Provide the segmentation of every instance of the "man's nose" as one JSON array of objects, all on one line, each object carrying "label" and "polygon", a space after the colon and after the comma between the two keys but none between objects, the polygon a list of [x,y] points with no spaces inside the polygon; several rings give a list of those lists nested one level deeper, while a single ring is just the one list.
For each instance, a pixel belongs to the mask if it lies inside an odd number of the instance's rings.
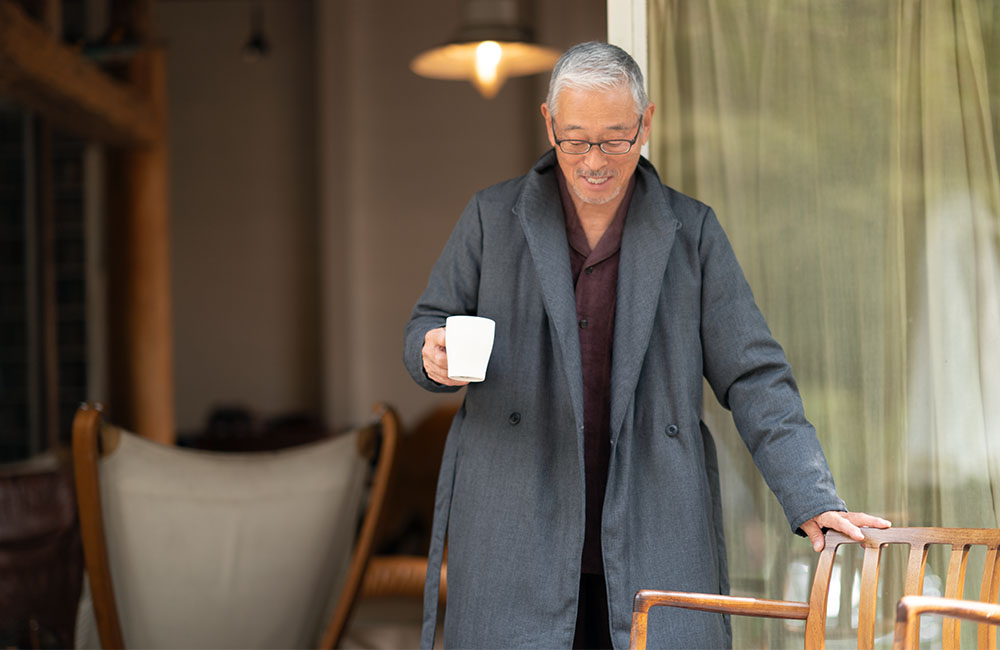
[{"label": "man's nose", "polygon": [[584,156],[584,162],[589,168],[594,170],[602,168],[606,163],[606,154],[596,145],[592,145],[589,151]]}]

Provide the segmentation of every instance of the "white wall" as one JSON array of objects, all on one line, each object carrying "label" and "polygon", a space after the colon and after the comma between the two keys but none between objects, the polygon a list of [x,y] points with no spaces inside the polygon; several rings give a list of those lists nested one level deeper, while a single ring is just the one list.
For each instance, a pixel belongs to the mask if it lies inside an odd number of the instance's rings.
[{"label": "white wall", "polygon": [[[317,353],[315,172],[312,7],[310,2],[221,0],[210,2],[175,1],[157,2],[155,19],[168,49],[168,73],[173,274],[177,423],[181,431],[199,427],[214,404],[243,403],[265,414],[303,409],[316,410],[319,401]],[[274,46],[268,57],[253,65],[242,61],[240,50],[249,33],[251,7],[262,5],[267,35]]]},{"label": "white wall", "polygon": [[[424,79],[409,72],[408,63],[419,52],[447,40],[458,25],[457,1],[354,0],[318,4],[321,208],[323,235],[323,331],[334,335],[326,339],[324,399],[328,421],[342,423],[365,417],[372,403],[379,400],[391,401],[410,422],[437,401],[457,399],[452,395],[436,396],[416,387],[402,366],[402,337],[404,324],[454,223],[472,194],[478,189],[522,173],[548,147],[538,109],[547,88],[547,75],[509,80],[492,101],[483,100],[468,83]],[[524,5],[534,7],[538,39],[562,49],[580,39],[603,38],[605,27],[604,2],[553,0]]]},{"label": "white wall", "polygon": [[[377,3],[358,1],[319,4],[320,61],[321,185],[324,224],[329,227],[324,238],[324,331],[337,332],[328,347],[326,368],[331,378],[324,391],[327,419],[340,423],[364,417],[374,400],[389,400],[407,414],[429,399],[411,382],[401,363],[403,327],[438,252],[470,195],[478,188],[517,173],[532,158],[524,121],[529,108],[524,84],[508,84],[493,101],[484,101],[469,84],[426,80],[408,71],[409,60],[423,49],[446,39],[457,20],[451,3],[384,0]],[[347,53],[337,46],[324,45],[338,30],[346,36]],[[347,306],[337,289],[347,279]],[[346,255],[346,272],[339,266],[341,253]]]}]

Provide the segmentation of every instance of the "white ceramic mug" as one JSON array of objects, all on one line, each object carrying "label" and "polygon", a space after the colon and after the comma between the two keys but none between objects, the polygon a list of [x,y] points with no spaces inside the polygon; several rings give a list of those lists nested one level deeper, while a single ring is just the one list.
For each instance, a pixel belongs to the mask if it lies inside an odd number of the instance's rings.
[{"label": "white ceramic mug", "polygon": [[480,382],[484,380],[494,340],[495,322],[491,319],[477,316],[457,315],[446,318],[446,350],[448,366],[448,377],[457,381]]}]

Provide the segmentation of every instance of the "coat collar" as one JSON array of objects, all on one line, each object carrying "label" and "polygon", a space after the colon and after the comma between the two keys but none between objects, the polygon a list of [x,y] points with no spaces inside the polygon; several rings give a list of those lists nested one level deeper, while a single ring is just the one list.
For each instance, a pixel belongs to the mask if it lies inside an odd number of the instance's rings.
[{"label": "coat collar", "polygon": [[[650,337],[657,304],[662,288],[668,255],[680,224],[667,204],[655,168],[644,158],[640,158],[636,171],[636,183],[625,224],[620,254],[614,343],[612,354],[610,433],[612,441],[616,440],[634,393]],[[550,150],[537,161],[526,177],[525,183],[513,209],[521,224],[540,282],[547,312],[553,323],[562,353],[578,431],[583,428],[583,399],[582,372],[574,290],[569,261],[569,251],[555,171],[556,158],[554,150]]]},{"label": "coat collar", "polygon": [[625,225],[620,253],[614,340],[612,354],[610,429],[611,442],[617,441],[627,411],[632,401],[651,335],[657,306],[665,281],[666,264],[677,232],[681,225],[666,201],[660,180],[653,166],[644,158],[640,158],[636,173],[636,184]]},{"label": "coat collar", "polygon": [[554,326],[561,350],[578,431],[583,432],[583,401],[582,370],[574,290],[564,218],[555,170],[556,158],[552,149],[539,159],[527,175],[525,183],[513,210],[519,219],[538,275],[547,312]]}]

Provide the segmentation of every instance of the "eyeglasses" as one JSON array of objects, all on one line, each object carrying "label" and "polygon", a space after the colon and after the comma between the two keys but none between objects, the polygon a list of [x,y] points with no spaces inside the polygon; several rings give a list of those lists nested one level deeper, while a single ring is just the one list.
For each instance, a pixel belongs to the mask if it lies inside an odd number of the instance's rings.
[{"label": "eyeglasses", "polygon": [[631,140],[625,139],[614,139],[597,142],[573,139],[565,139],[561,140],[556,137],[554,126],[554,118],[551,119],[551,127],[553,138],[556,144],[563,153],[574,155],[580,155],[588,153],[594,145],[598,146],[603,153],[610,155],[620,155],[628,153],[637,140],[642,127],[642,120],[640,116],[639,123],[635,136]]}]

